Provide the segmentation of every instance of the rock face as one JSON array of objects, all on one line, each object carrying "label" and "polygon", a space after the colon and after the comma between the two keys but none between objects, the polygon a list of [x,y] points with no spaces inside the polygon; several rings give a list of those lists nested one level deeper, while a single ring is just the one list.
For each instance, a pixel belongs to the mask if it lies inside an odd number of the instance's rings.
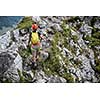
[{"label": "rock face", "polygon": [[[43,59],[39,61],[37,65],[38,65],[36,70],[34,70],[34,76],[31,68],[32,66],[32,62],[31,60],[32,56],[28,50],[28,46],[29,36],[30,32],[28,31],[31,29],[16,29],[11,32],[8,31],[7,33],[1,36],[0,37],[0,70],[1,82],[7,78],[13,82],[20,82],[21,79],[18,74],[17,69],[21,70],[19,71],[21,72],[25,71],[26,73],[30,74],[29,76],[31,77],[29,81],[26,82],[44,83],[56,83],[75,82],[79,82],[83,83],[88,82],[100,82],[99,73],[95,71],[100,69],[99,68],[100,62],[99,64],[100,56],[100,43],[99,45],[100,40],[98,40],[99,36],[99,32],[100,26],[99,17],[83,17],[79,16],[77,17],[57,16],[33,16],[32,19],[34,21],[39,25],[39,29],[36,31],[38,32],[44,35],[45,35],[45,39],[41,41],[42,47],[40,58]],[[24,81],[25,83],[27,79],[28,80],[26,76],[24,74],[23,76],[25,80]],[[95,43],[92,46],[91,43]],[[95,37],[96,39],[97,43],[95,41]]]},{"label": "rock face", "polygon": [[58,76],[54,76],[52,75],[49,77],[46,75],[45,74],[42,70],[40,71],[36,71],[35,78],[36,79],[34,79],[36,83],[66,83],[66,80],[63,78]]},{"label": "rock face", "polygon": [[19,30],[18,29],[16,30],[12,31],[14,32],[9,32],[9,31],[5,34],[1,36],[0,37],[0,63],[1,61],[0,66],[0,73],[2,80],[1,78],[1,82],[3,79],[5,83],[7,78],[8,79],[10,80],[8,81],[15,82],[19,82],[20,78],[18,74],[18,70],[17,72],[18,69],[21,73],[23,69],[22,62],[23,64],[23,62],[22,58],[18,52],[19,52],[19,48],[23,48],[22,47],[25,49],[27,44],[29,43],[24,44],[26,43],[23,44],[22,40],[23,42],[23,40],[21,37],[23,37],[23,36],[20,37]]},{"label": "rock face", "polygon": [[18,74],[17,69],[21,71],[22,71],[22,59],[18,53],[11,51],[6,51],[8,52],[4,52],[0,53],[0,63],[1,61],[0,66],[0,77],[4,79],[2,80],[8,79],[12,81],[13,82],[19,82],[19,78]]},{"label": "rock face", "polygon": [[11,40],[10,32],[8,31],[7,33],[1,36],[0,37],[0,50],[7,49],[10,45],[12,41]]}]

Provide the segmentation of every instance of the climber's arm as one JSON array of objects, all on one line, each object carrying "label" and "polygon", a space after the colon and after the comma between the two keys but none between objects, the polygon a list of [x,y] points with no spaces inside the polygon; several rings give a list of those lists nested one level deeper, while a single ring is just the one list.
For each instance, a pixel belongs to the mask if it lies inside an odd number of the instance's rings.
[{"label": "climber's arm", "polygon": [[45,39],[45,36],[41,34],[40,37],[41,39]]}]

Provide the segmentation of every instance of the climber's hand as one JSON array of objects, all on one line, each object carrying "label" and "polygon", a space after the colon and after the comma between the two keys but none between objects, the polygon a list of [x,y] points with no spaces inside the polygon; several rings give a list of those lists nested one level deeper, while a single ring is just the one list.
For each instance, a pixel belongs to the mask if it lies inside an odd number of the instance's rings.
[{"label": "climber's hand", "polygon": [[41,35],[40,34],[41,39],[45,40],[47,38],[45,36]]}]

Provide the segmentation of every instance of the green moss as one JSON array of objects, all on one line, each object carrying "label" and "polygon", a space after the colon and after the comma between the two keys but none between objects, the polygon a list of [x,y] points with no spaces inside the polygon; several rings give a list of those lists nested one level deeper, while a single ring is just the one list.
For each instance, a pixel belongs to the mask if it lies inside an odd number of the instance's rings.
[{"label": "green moss", "polygon": [[21,29],[26,28],[30,28],[33,22],[31,17],[24,17],[22,21],[18,24],[17,28]]}]

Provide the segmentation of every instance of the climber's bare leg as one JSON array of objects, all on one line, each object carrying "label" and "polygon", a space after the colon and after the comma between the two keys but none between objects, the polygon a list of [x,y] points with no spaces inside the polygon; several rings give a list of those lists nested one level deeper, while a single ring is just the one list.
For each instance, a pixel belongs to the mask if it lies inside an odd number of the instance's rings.
[{"label": "climber's bare leg", "polygon": [[32,60],[34,62],[36,62],[36,54],[37,56],[36,51],[35,49],[32,53],[32,57],[33,55]]}]

